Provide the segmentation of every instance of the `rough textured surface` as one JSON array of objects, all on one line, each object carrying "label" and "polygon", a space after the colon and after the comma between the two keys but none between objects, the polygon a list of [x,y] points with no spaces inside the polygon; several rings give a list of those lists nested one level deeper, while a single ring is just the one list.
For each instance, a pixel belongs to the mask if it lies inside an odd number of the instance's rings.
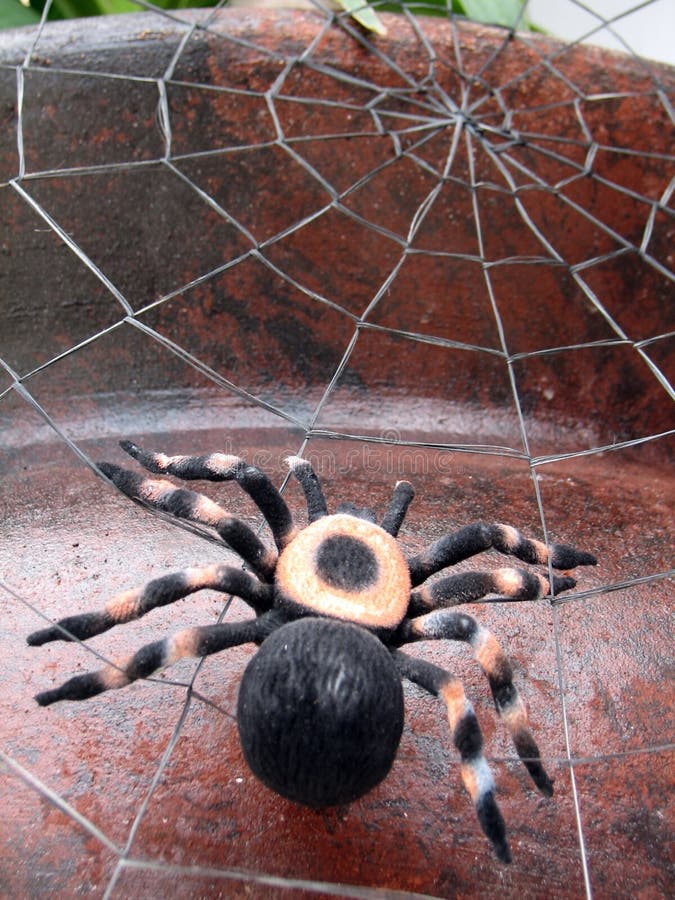
[{"label": "rough textured surface", "polygon": [[[672,503],[672,411],[665,382],[672,373],[672,201],[666,193],[672,137],[654,85],[673,87],[673,73],[614,55],[474,27],[420,19],[438,53],[434,81],[452,98],[468,83],[492,86],[473,115],[508,157],[514,182],[507,191],[496,152],[470,155],[459,141],[450,175],[444,175],[451,120],[418,146],[403,124],[425,99],[400,73],[423,79],[430,69],[426,48],[409,22],[391,19],[382,57],[315,14],[232,11],[189,35],[165,88],[173,139],[170,165],[157,115],[158,82],[199,12],[173,21],[152,16],[47,28],[24,72],[24,172],[19,176],[15,68],[24,61],[33,33],[17,32],[0,39],[0,246],[3,254],[0,308],[1,578],[0,891],[14,896],[219,897],[395,896],[396,890],[440,897],[516,896],[666,897],[672,889],[673,706],[672,687]],[[535,795],[494,712],[486,683],[464,646],[427,642],[410,651],[458,673],[478,711],[515,857],[508,869],[492,857],[461,784],[441,704],[405,685],[406,724],[390,776],[358,803],[321,813],[298,807],[258,785],[245,765],[236,730],[237,685],[252,649],[238,648],[86,703],[38,709],[33,694],[97,663],[94,652],[113,659],[183,625],[213,622],[223,613],[223,598],[205,592],[88,642],[27,648],[24,637],[51,619],[100,606],[114,593],[176,568],[234,557],[222,548],[137,507],[95,476],[87,460],[127,461],[116,444],[123,437],[172,453],[224,451],[258,463],[280,485],[286,456],[303,451],[320,471],[331,510],[343,499],[383,512],[397,478],[410,478],[418,492],[399,539],[411,555],[448,530],[477,519],[507,521],[535,537],[572,543],[598,554],[599,566],[578,572],[578,588],[554,603],[480,605],[471,609],[509,651],[556,794],[551,801]],[[209,492],[255,526],[261,520],[250,501],[231,484]],[[293,57],[273,119],[264,96]],[[413,238],[407,231],[425,196],[439,191]],[[302,509],[301,491],[291,482],[286,493],[294,510]],[[539,228],[561,259],[542,257]],[[454,39],[464,55],[461,76],[453,61]],[[494,553],[468,567],[503,565]],[[248,615],[236,600],[225,615]],[[296,62],[312,44],[310,64]]]}]

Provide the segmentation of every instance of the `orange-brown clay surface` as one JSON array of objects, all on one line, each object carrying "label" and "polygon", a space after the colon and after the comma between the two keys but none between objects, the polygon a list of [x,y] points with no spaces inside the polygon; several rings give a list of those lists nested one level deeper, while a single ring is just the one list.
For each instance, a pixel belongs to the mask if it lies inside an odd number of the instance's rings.
[{"label": "orange-brown clay surface", "polygon": [[[364,44],[317,13],[223,11],[203,31],[207,13],[49,26],[33,47],[34,31],[0,37],[0,86],[6,125],[0,131],[0,220],[3,275],[0,302],[0,678],[0,895],[20,897],[396,897],[666,897],[672,893],[674,735],[672,677],[672,361],[672,138],[662,98],[675,84],[672,71],[611,54],[459,23],[388,18],[389,36]],[[479,830],[449,738],[443,704],[406,683],[406,725],[393,771],[374,791],[348,807],[317,812],[298,807],[258,785],[244,763],[234,720],[239,678],[253,648],[236,648],[83,703],[37,708],[32,695],[184,626],[249,615],[244,605],[206,591],[86,642],[29,648],[24,638],[50,620],[101,606],[114,594],[181,567],[237,559],[230,551],[133,504],[96,475],[88,462],[104,459],[133,466],[116,445],[122,437],[170,453],[232,452],[258,464],[280,485],[286,456],[301,453],[314,461],[332,511],[342,499],[383,512],[397,478],[409,478],[417,492],[398,540],[410,555],[446,532],[477,519],[508,522],[535,538],[574,544],[597,555],[598,567],[577,570],[578,587],[553,601],[469,606],[509,653],[555,793],[551,800],[536,794],[494,711],[486,681],[465,645],[427,641],[409,650],[460,676],[479,717],[511,841],[513,864],[499,864]],[[257,528],[261,516],[235,485],[210,485],[205,491]],[[455,146],[454,105],[468,86],[480,99]],[[303,496],[292,481],[284,493],[303,525]],[[489,552],[462,567],[502,567],[505,558]],[[158,82],[171,124],[171,147],[157,111]]]}]

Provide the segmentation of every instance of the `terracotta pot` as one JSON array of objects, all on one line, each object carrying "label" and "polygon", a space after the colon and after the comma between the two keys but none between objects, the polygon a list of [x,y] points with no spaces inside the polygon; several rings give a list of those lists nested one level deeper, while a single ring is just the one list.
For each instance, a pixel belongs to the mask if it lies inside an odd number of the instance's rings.
[{"label": "terracotta pot", "polygon": [[[0,198],[2,237],[0,323],[3,547],[4,809],[0,882],[16,895],[111,891],[126,896],[284,896],[292,890],[366,897],[376,887],[437,896],[518,895],[660,896],[669,887],[666,800],[672,787],[672,713],[662,698],[670,640],[665,623],[671,562],[672,470],[672,131],[665,98],[675,85],[673,70],[617,54],[453,21],[385,16],[388,36],[373,38],[309,12],[230,10],[85,20],[0,36]],[[260,787],[245,766],[232,717],[248,647],[207,659],[186,695],[195,667],[182,664],[158,679],[84,703],[38,710],[31,695],[98,663],[85,647],[62,643],[29,650],[25,634],[167,571],[224,557],[223,548],[135,507],[91,471],[95,459],[125,459],[116,442],[123,437],[169,452],[235,451],[283,482],[285,455],[304,451],[322,476],[331,508],[344,499],[383,510],[397,478],[408,477],[418,492],[400,540],[410,554],[469,520],[507,521],[535,537],[571,542],[597,553],[598,568],[579,571],[576,591],[551,603],[472,606],[510,655],[557,793],[551,802],[534,795],[494,712],[477,665],[451,645],[427,645],[419,652],[461,676],[477,709],[511,836],[514,862],[507,871],[496,862],[477,827],[438,703],[406,685],[407,723],[397,761],[385,782],[352,807],[322,814],[304,810]],[[179,627],[216,620],[223,598],[203,594],[91,641],[94,651],[112,659]],[[222,487],[213,494],[253,524],[260,518],[250,502]],[[289,503],[300,510],[300,493],[289,486]],[[470,567],[503,565],[481,556]],[[248,615],[237,601],[227,615]]]}]

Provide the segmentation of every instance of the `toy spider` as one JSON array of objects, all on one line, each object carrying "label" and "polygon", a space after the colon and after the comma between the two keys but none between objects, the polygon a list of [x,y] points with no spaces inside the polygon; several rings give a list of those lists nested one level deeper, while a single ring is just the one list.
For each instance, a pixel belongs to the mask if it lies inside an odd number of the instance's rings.
[{"label": "toy spider", "polygon": [[425,583],[436,572],[490,548],[531,563],[566,569],[597,562],[592,555],[558,543],[547,547],[506,525],[476,523],[443,537],[407,562],[395,540],[414,493],[409,482],[398,482],[382,522],[377,526],[373,512],[344,503],[330,516],[319,481],[309,462],[295,456],[286,461],[306,496],[309,524],[298,532],[284,499],[262,471],[231,455],[176,456],[147,452],[127,440],[120,446],[150,472],[211,481],[236,481],[258,505],[271,529],[277,550],[266,547],[246,524],[203,495],[103,462],[99,469],[126,494],[150,506],[213,529],[241,557],[254,574],[224,564],[196,567],[154,579],[143,587],[117,594],[99,611],[72,616],[28,636],[28,644],[88,638],[208,587],[238,597],[254,610],[256,617],[246,621],[194,627],[147,645],[121,663],[74,677],[57,688],[35,695],[41,707],[62,700],[82,700],[142,678],[184,657],[203,657],[246,642],[260,645],[243,674],[238,697],[237,720],[244,756],[256,777],[288,799],[317,808],[350,802],[374,787],[390,772],[403,728],[402,677],[439,697],[446,707],[453,741],[461,757],[461,774],[482,828],[502,861],[511,861],[504,820],[496,802],[493,778],[482,752],[482,737],[475,713],[458,679],[439,667],[404,654],[399,647],[421,639],[448,639],[468,642],[487,677],[497,711],[510,732],[517,751],[539,791],[550,796],[554,790],[528,726],[525,706],[513,683],[511,665],[494,636],[470,616],[447,608],[497,594],[508,600],[534,600],[575,586],[570,576],[547,576],[513,568],[455,574]]}]

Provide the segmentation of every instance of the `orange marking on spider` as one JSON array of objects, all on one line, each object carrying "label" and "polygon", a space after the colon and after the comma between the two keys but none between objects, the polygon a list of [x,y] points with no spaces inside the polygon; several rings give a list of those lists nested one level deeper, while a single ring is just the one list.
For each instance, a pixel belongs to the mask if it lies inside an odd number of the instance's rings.
[{"label": "orange marking on spider", "polygon": [[143,589],[138,588],[122,592],[109,600],[105,605],[104,609],[118,623],[124,623],[134,618],[138,607],[138,602]]},{"label": "orange marking on spider", "polygon": [[442,688],[440,693],[446,705],[450,727],[453,729],[461,717],[466,711],[467,701],[465,693],[460,681],[453,678]]},{"label": "orange marking on spider", "polygon": [[121,661],[114,665],[108,666],[101,670],[99,674],[102,682],[105,686],[105,690],[113,690],[122,688],[128,685],[130,681],[124,670],[129,660]]}]

